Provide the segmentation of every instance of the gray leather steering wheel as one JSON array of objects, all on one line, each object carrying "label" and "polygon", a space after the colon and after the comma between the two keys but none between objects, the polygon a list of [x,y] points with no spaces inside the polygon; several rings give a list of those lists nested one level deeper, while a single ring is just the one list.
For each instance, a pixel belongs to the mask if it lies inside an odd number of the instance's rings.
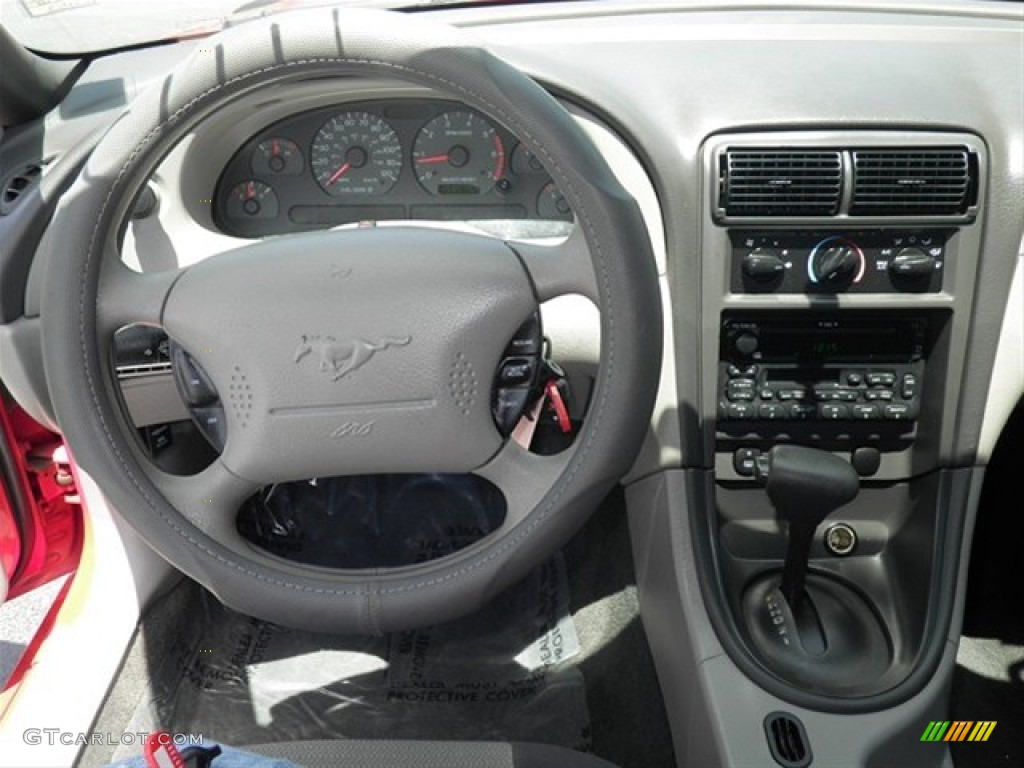
[{"label": "gray leather steering wheel", "polygon": [[[131,105],[100,142],[55,215],[41,250],[45,263],[42,312],[46,371],[58,422],[79,466],[95,479],[118,511],[155,551],[237,610],[291,626],[321,631],[377,633],[443,621],[471,612],[562,546],[631,464],[648,425],[660,366],[661,310],[654,260],[638,208],[575,122],[547,92],[460,31],[404,15],[317,8],[250,23],[219,34]],[[562,245],[529,247],[479,235],[411,226],[300,234],[261,241],[175,271],[139,274],[122,265],[118,242],[132,200],[169,149],[217,110],[260,88],[311,78],[383,77],[431,88],[476,108],[514,132],[545,165],[577,215],[576,233]],[[480,474],[502,489],[509,503],[501,528],[465,550],[429,563],[390,569],[344,570],[301,565],[264,553],[240,537],[233,522],[240,503],[265,484],[321,476],[387,472],[459,472]],[[570,291],[591,296],[601,309],[601,366],[585,423],[572,448],[552,458],[532,455],[498,433],[490,413],[490,385],[505,344],[542,301]],[[147,459],[122,408],[110,359],[114,331],[137,321],[161,326],[206,369],[226,408],[227,442],[220,457],[198,475],[184,478],[163,473]],[[391,348],[368,357],[351,376],[330,377],[296,351],[304,339],[328,336],[345,345],[397,340]],[[375,424],[367,434],[337,433],[353,416]]]}]

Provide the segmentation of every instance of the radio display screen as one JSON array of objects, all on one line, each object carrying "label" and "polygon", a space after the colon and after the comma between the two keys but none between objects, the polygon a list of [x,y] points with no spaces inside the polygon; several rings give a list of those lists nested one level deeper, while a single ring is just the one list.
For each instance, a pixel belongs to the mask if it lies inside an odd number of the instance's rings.
[{"label": "radio display screen", "polygon": [[858,361],[895,361],[908,359],[912,352],[905,335],[896,326],[862,328],[768,327],[761,329],[760,342],[762,357],[765,361],[798,361],[806,363],[832,363]]}]

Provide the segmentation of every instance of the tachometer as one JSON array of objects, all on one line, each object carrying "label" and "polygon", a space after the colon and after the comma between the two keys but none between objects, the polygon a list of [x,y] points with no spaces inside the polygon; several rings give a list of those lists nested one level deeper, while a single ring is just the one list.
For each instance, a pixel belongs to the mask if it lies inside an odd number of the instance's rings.
[{"label": "tachometer", "polygon": [[436,195],[481,195],[491,190],[496,182],[505,175],[506,163],[504,144],[492,124],[476,113],[465,111],[448,111],[432,119],[420,131],[413,146],[413,164],[418,180],[427,191]]},{"label": "tachometer", "polygon": [[314,176],[324,191],[332,195],[381,195],[387,193],[398,180],[402,165],[401,144],[394,130],[381,118],[366,112],[352,112],[339,113],[324,124],[314,138],[311,151],[311,164]]}]

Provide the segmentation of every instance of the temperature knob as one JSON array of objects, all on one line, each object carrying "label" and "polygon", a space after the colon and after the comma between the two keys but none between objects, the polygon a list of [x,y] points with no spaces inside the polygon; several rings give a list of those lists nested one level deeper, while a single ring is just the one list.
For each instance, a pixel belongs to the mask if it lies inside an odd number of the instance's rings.
[{"label": "temperature knob", "polygon": [[826,286],[844,287],[862,280],[865,270],[865,257],[860,248],[852,241],[839,237],[831,237],[819,243],[812,251],[808,258],[808,277],[811,283]]}]

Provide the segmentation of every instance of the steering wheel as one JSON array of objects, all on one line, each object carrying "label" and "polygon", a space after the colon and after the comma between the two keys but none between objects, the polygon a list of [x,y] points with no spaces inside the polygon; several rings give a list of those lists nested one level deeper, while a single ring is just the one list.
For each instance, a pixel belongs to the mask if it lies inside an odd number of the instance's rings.
[{"label": "steering wheel", "polygon": [[[234,609],[289,626],[319,631],[378,633],[439,622],[471,612],[548,557],[567,541],[631,464],[648,427],[660,366],[661,310],[654,260],[638,207],[564,108],[538,85],[458,30],[400,14],[315,8],[260,20],[221,32],[130,105],[97,146],[56,213],[40,251],[45,261],[42,302],[44,361],[57,421],[79,466],[93,477],[119,513],[155,551]],[[436,90],[481,111],[516,134],[545,166],[576,214],[575,234],[559,245],[528,245],[462,232],[414,226],[308,233],[266,239],[174,271],[140,274],[123,265],[118,242],[134,198],[163,157],[211,114],[256,90],[309,78],[383,77]],[[475,473],[494,483],[508,499],[507,517],[496,531],[455,554],[413,566],[357,570],[306,566],[261,551],[238,534],[234,518],[241,502],[269,483],[339,475],[397,472]],[[596,301],[601,314],[601,360],[588,414],[572,448],[552,457],[534,455],[501,434],[492,417],[489,388],[507,342],[545,299],[580,292]],[[111,359],[114,332],[133,322],[159,326],[202,367],[225,405],[227,439],[220,456],[201,472],[187,478],[162,472],[148,459],[122,406]]]}]

